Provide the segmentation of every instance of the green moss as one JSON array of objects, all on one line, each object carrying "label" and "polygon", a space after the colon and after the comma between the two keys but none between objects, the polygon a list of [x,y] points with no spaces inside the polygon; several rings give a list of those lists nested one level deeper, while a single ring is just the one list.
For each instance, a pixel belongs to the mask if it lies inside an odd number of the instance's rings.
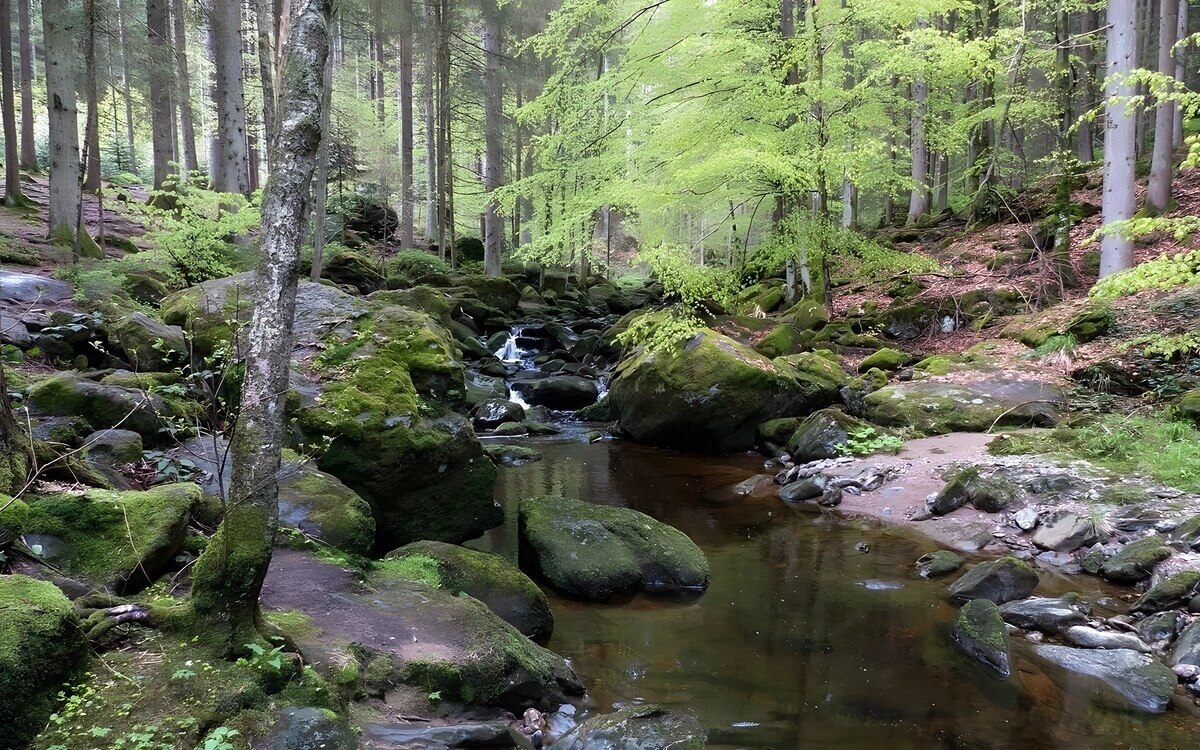
[{"label": "green moss", "polygon": [[147,576],[162,568],[177,552],[186,532],[191,509],[200,499],[199,487],[192,484],[165,485],[145,492],[119,492],[91,490],[82,495],[59,495],[42,498],[31,502],[22,530],[26,534],[44,534],[59,537],[67,543],[67,550],[53,558],[54,564],[64,570],[113,587],[119,592],[139,588],[149,583]]},{"label": "green moss", "polygon": [[864,372],[874,369],[878,369],[886,371],[894,371],[904,366],[911,358],[910,354],[886,347],[869,355],[860,362],[859,371]]},{"label": "green moss", "polygon": [[773,329],[754,346],[755,350],[769,358],[774,358],[798,353],[804,348],[806,341],[806,336],[790,324],[782,324]]},{"label": "green moss", "polygon": [[1156,564],[1170,557],[1172,552],[1165,544],[1163,538],[1155,534],[1128,543],[1102,565],[1101,572],[1106,579],[1124,583],[1134,583],[1150,576]]},{"label": "green moss", "polygon": [[282,521],[291,525],[290,514],[295,513],[300,528],[315,534],[323,542],[353,555],[365,556],[369,554],[374,543],[376,527],[370,508],[366,501],[333,477],[315,470],[302,461],[285,466],[279,485]]},{"label": "green moss", "polygon": [[786,445],[802,422],[802,418],[789,417],[770,420],[758,426],[759,439],[777,445]]},{"label": "green moss", "polygon": [[43,727],[52,707],[51,694],[61,680],[79,664],[85,652],[85,646],[71,602],[53,584],[18,575],[0,576],[0,727],[4,727],[4,744],[9,747],[22,747]]},{"label": "green moss", "polygon": [[1134,612],[1157,612],[1185,606],[1200,588],[1200,571],[1192,570],[1184,570],[1171,575],[1153,586],[1135,602],[1132,608]]},{"label": "green moss", "polygon": [[437,561],[427,555],[414,553],[391,557],[377,563],[375,570],[381,575],[425,584],[437,588],[442,588],[442,582]]},{"label": "green moss", "polygon": [[140,372],[118,371],[102,378],[99,382],[103,385],[111,385],[134,390],[152,392],[161,387],[182,383],[184,377],[178,372],[152,373]]},{"label": "green moss", "polygon": [[945,376],[951,373],[956,365],[972,361],[972,358],[961,355],[934,355],[921,360],[913,366],[914,370],[933,376]]},{"label": "green moss", "polygon": [[1100,502],[1116,505],[1135,505],[1147,502],[1150,498],[1148,491],[1142,487],[1126,485],[1110,485],[1103,488],[1100,492]]},{"label": "green moss", "polygon": [[225,518],[203,553],[192,567],[192,591],[189,616],[179,623],[182,628],[199,631],[217,647],[234,652],[241,650],[246,643],[258,641],[256,624],[259,588],[271,560],[270,525],[266,512],[255,505],[242,503],[229,507]]}]

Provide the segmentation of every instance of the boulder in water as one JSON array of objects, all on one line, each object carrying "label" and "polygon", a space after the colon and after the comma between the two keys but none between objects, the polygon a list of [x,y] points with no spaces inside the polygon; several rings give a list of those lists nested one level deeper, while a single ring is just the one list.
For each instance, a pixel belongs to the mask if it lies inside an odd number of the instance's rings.
[{"label": "boulder in water", "polygon": [[524,400],[535,406],[543,406],[555,410],[573,411],[587,407],[596,403],[599,397],[599,390],[594,381],[580,376],[566,375],[533,380],[517,381],[513,386],[514,390],[518,391]]},{"label": "boulder in water", "polygon": [[1133,612],[1151,613],[1164,611],[1185,606],[1200,590],[1200,570],[1185,570],[1173,574],[1153,584],[1134,604],[1132,608]]},{"label": "boulder in water", "polygon": [[503,399],[490,399],[480,404],[474,411],[474,424],[476,428],[484,430],[493,429],[506,422],[522,422],[525,418],[525,409],[518,404]]},{"label": "boulder in water", "polygon": [[1177,677],[1168,668],[1152,657],[1127,649],[1103,650],[1083,649],[1054,645],[1034,646],[1034,654],[1045,664],[1050,677],[1073,695],[1089,695],[1106,705],[1121,709],[1157,714],[1166,711],[1177,684]]},{"label": "boulder in water", "polygon": [[997,604],[985,599],[971,600],[961,608],[952,626],[952,637],[955,644],[963,653],[981,664],[993,675],[1000,678],[1011,677],[1011,642]]},{"label": "boulder in water", "polygon": [[1007,556],[997,560],[980,563],[954,582],[948,589],[953,601],[966,602],[975,599],[985,599],[1000,604],[1027,597],[1033,592],[1038,582],[1038,575],[1029,564],[1013,556]]},{"label": "boulder in water", "polygon": [[786,449],[796,463],[802,463],[839,457],[854,433],[858,430],[871,427],[866,423],[848,415],[836,408],[827,408],[815,412],[803,420],[787,441]]},{"label": "boulder in water", "polygon": [[965,562],[964,558],[950,550],[938,550],[922,556],[916,562],[919,574],[923,578],[929,579],[943,577],[958,571]]},{"label": "boulder in water", "polygon": [[593,716],[581,724],[573,737],[554,745],[569,750],[703,750],[706,746],[707,734],[699,720],[690,713],[669,710],[656,705],[635,705],[622,708],[613,713]]},{"label": "boulder in water", "polygon": [[1108,580],[1120,583],[1136,583],[1150,576],[1156,565],[1171,556],[1172,552],[1166,545],[1162,537],[1152,534],[1124,545],[1118,553],[1104,562],[1101,568],[1101,575]]},{"label": "boulder in water", "polygon": [[566,595],[583,600],[605,600],[642,589],[655,592],[698,591],[706,589],[710,579],[709,565],[703,552],[683,533],[638,511],[557,497],[522,500],[519,512],[521,541],[531,567],[541,573],[551,585]]},{"label": "boulder in water", "polygon": [[1092,545],[1101,540],[1094,521],[1078,514],[1067,511],[1055,511],[1039,518],[1037,528],[1032,537],[1032,542],[1041,549],[1067,553]]},{"label": "boulder in water", "polygon": [[1060,634],[1073,626],[1086,624],[1092,609],[1075,593],[1071,592],[1056,598],[1032,597],[1008,602],[1000,605],[1000,612],[1005,622],[1025,630],[1033,630],[1052,635]]}]

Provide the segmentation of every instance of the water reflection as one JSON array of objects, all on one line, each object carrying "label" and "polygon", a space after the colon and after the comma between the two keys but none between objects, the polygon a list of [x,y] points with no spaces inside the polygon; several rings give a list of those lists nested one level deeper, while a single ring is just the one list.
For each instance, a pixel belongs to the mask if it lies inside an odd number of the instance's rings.
[{"label": "water reflection", "polygon": [[[713,747],[874,749],[941,748],[1180,748],[1196,744],[1195,722],[1176,710],[1157,718],[1142,718],[1071,703],[1017,651],[1018,677],[1006,683],[994,681],[958,656],[948,641],[948,624],[955,611],[941,598],[942,584],[914,577],[911,563],[934,545],[865,522],[791,510],[768,494],[739,495],[732,487],[761,469],[753,457],[714,458],[660,451],[618,442],[591,444],[560,441],[540,444],[544,461],[502,471],[496,497],[512,511],[519,498],[556,493],[635,508],[682,529],[707,551],[714,579],[705,597],[683,603],[642,596],[620,606],[583,604],[551,596],[557,624],[550,647],[571,659],[588,684],[596,711],[636,699],[693,709],[710,729]],[[514,511],[505,526],[478,543],[515,560],[518,553]]]}]

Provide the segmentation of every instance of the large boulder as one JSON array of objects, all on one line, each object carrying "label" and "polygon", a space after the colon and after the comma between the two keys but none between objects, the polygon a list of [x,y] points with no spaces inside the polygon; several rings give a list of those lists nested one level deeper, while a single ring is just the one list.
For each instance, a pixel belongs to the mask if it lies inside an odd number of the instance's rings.
[{"label": "large boulder", "polygon": [[137,432],[148,442],[160,442],[172,428],[171,417],[180,415],[178,408],[157,394],[120,386],[102,384],[73,373],[62,373],[36,383],[28,391],[27,400],[35,413],[42,415],[83,417],[95,428],[120,428]]},{"label": "large boulder", "polygon": [[556,743],[555,748],[561,747],[565,750],[702,750],[706,747],[707,733],[700,721],[690,713],[669,710],[656,705],[632,705],[619,709],[613,713],[596,715],[583,722],[575,733],[564,742]]},{"label": "large boulder", "polygon": [[869,394],[864,400],[867,420],[886,426],[910,427],[927,434],[939,434],[956,431],[971,432],[984,432],[996,426],[1053,426],[1065,405],[1065,397],[1061,388],[1034,378],[1023,379],[1010,373],[988,374],[959,383],[928,380],[916,380],[891,384]]},{"label": "large boulder", "polygon": [[596,403],[599,397],[599,391],[595,382],[584,377],[567,375],[534,380],[516,381],[513,386],[525,401],[534,406],[542,406],[556,410],[575,411]]},{"label": "large boulder", "polygon": [[72,604],[54,584],[19,575],[0,575],[0,725],[3,729],[3,747],[24,748],[44,726],[55,705],[54,694],[86,654],[86,645]]},{"label": "large boulder", "polygon": [[284,461],[277,475],[279,494],[280,525],[293,528],[334,548],[358,555],[367,556],[373,548],[376,526],[369,504],[335,477],[317,469],[314,463],[294,459]]},{"label": "large boulder", "polygon": [[157,371],[168,370],[188,361],[187,343],[182,329],[165,323],[142,312],[131,312],[122,316],[107,326],[109,337],[124,353],[126,361],[137,371]]},{"label": "large boulder", "polygon": [[1086,623],[1091,613],[1091,607],[1075,593],[1070,592],[1056,598],[1034,597],[1004,603],[1000,607],[1000,613],[1005,622],[1025,630],[1034,630],[1051,635],[1055,635],[1065,632],[1068,628]]},{"label": "large boulder", "polygon": [[383,565],[363,580],[357,573],[298,551],[283,549],[275,552],[263,590],[263,605],[268,609],[294,610],[306,616],[309,626],[295,636],[299,647],[316,667],[344,683],[366,681],[356,687],[378,690],[401,684],[411,685],[423,694],[439,693],[442,699],[480,706],[498,706],[519,714],[532,705],[547,711],[584,690],[567,661],[537,645],[474,598],[438,588],[414,573],[412,567]]},{"label": "large boulder", "polygon": [[1073,695],[1092,697],[1110,707],[1156,714],[1166,711],[1178,680],[1171,670],[1152,657],[1129,649],[1098,650],[1073,648],[1055,645],[1034,646],[1034,653],[1044,665],[1049,676]]},{"label": "large boulder", "polygon": [[850,416],[835,408],[827,408],[815,412],[803,420],[787,441],[787,451],[795,462],[800,463],[840,457],[854,432],[870,427],[867,423]]},{"label": "large boulder", "polygon": [[261,742],[254,745],[259,750],[355,750],[358,745],[348,727],[331,717],[328,711],[312,707],[289,707],[282,709],[270,732]]},{"label": "large boulder", "polygon": [[819,357],[803,357],[794,364],[788,358],[771,360],[728,337],[706,329],[664,351],[643,346],[621,362],[609,395],[621,430],[635,440],[662,446],[720,452],[746,451],[754,444],[757,425],[777,417],[804,414],[834,403],[846,376],[836,364]]},{"label": "large boulder", "polygon": [[978,564],[948,587],[952,600],[964,603],[976,599],[985,599],[1000,604],[1028,597],[1036,587],[1038,580],[1037,574],[1029,564],[1015,557],[1009,556],[996,560]]},{"label": "large boulder", "polygon": [[1039,523],[1030,540],[1038,547],[1045,550],[1067,553],[1095,544],[1100,538],[1095,522],[1091,519],[1069,511],[1055,511],[1039,518]]},{"label": "large boulder", "polygon": [[1151,613],[1160,612],[1187,605],[1190,600],[1200,592],[1200,570],[1182,570],[1154,583],[1134,604],[1132,608],[1134,612]]},{"label": "large boulder", "polygon": [[427,582],[436,582],[437,587],[455,594],[465,594],[479,600],[500,617],[525,635],[535,639],[549,638],[553,628],[553,616],[546,596],[536,584],[516,567],[499,556],[441,542],[423,541],[410,544],[388,553],[384,565],[394,564],[420,570],[423,566]]},{"label": "large boulder", "polygon": [[386,285],[387,280],[374,260],[360,253],[352,251],[344,251],[336,254],[326,262],[322,269],[322,277],[328,279],[339,286],[351,288],[365,295],[381,289]]},{"label": "large boulder", "polygon": [[493,429],[507,422],[522,422],[525,418],[525,409],[520,405],[505,399],[488,399],[477,406],[474,411],[473,418],[475,427],[479,429]]},{"label": "large boulder", "polygon": [[121,595],[135,593],[151,583],[169,566],[183,545],[192,511],[202,496],[196,484],[163,485],[147,491],[116,492],[104,490],[92,490],[80,495],[65,494],[43,497],[28,503],[16,524],[30,546],[40,551],[42,557],[61,571],[99,588]]},{"label": "large boulder", "polygon": [[977,599],[968,602],[961,608],[952,626],[952,639],[956,646],[969,657],[984,666],[990,674],[1002,678],[1008,678],[1012,674],[1011,655],[1011,642],[999,609],[995,603],[985,599]]},{"label": "large boulder", "polygon": [[625,508],[600,505],[558,497],[522,500],[519,511],[520,536],[523,549],[528,551],[530,566],[542,574],[551,585],[568,596],[586,600],[603,600],[642,589],[656,592],[699,591],[706,588],[711,577],[705,554],[683,533],[640,512]]},{"label": "large boulder", "polygon": [[1162,537],[1152,534],[1124,545],[1115,555],[1104,562],[1100,572],[1103,577],[1113,582],[1132,584],[1149,577],[1157,564],[1171,556],[1172,552]]}]

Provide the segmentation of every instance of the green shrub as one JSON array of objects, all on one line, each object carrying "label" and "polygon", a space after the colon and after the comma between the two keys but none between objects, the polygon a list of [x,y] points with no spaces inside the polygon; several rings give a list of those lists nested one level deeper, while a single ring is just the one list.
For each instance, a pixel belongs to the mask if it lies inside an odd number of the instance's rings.
[{"label": "green shrub", "polygon": [[450,265],[436,255],[422,250],[414,249],[400,251],[393,257],[386,261],[385,266],[388,276],[401,275],[415,280],[427,275],[438,274],[448,274],[451,270]]}]

